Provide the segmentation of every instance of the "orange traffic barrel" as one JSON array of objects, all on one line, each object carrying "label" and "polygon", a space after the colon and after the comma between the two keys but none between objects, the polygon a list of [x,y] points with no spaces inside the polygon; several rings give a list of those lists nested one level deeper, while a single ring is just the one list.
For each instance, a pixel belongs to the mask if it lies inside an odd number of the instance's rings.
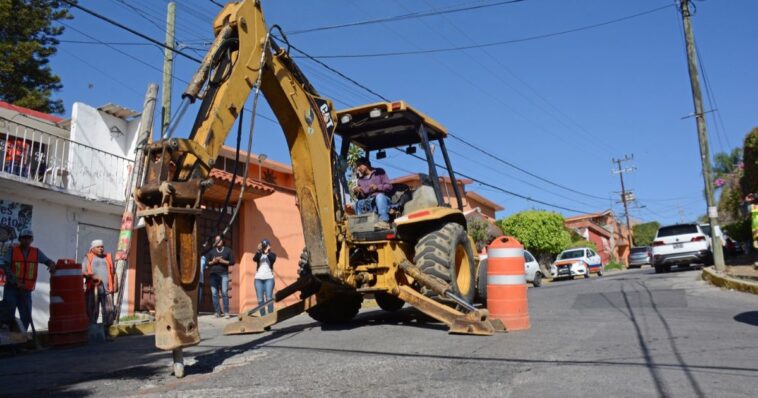
[{"label": "orange traffic barrel", "polygon": [[49,341],[52,346],[69,346],[87,343],[89,322],[86,312],[83,278],[81,265],[70,259],[59,259],[56,265],[56,271],[51,275],[50,284],[50,318],[48,324]]},{"label": "orange traffic barrel", "polygon": [[487,307],[490,316],[501,320],[508,331],[525,330],[530,328],[527,299],[527,288],[525,272],[524,247],[514,237],[502,236],[495,239],[487,248]]}]

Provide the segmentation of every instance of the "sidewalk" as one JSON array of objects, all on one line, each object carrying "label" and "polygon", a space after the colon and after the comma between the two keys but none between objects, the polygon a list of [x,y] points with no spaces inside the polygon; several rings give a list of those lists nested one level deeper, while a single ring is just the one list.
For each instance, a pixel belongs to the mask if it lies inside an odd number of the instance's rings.
[{"label": "sidewalk", "polygon": [[758,269],[755,265],[755,259],[748,254],[744,255],[728,259],[727,262],[726,272],[723,274],[715,271],[714,267],[708,267],[703,269],[702,278],[717,286],[728,289],[741,291],[758,295]]}]

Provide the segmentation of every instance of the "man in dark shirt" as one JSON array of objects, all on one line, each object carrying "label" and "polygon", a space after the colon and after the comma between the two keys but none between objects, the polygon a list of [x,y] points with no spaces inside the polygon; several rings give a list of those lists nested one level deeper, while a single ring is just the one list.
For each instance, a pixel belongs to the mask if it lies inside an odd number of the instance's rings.
[{"label": "man in dark shirt", "polygon": [[[229,267],[234,266],[234,258],[230,249],[224,245],[224,239],[220,236],[216,236],[215,239],[214,247],[206,253],[205,257],[209,275],[212,299],[215,315],[216,317],[220,317],[225,313],[227,319],[230,318],[229,309],[228,289],[229,279]],[[218,295],[220,289],[223,301],[224,312],[220,311]]]},{"label": "man in dark shirt", "polygon": [[389,229],[389,195],[392,190],[392,185],[385,171],[379,168],[373,169],[368,159],[363,157],[356,160],[356,171],[358,175],[357,183],[353,190],[358,200],[355,207],[357,214],[361,214],[371,211],[375,211],[381,220],[374,225],[374,229],[378,230]]}]

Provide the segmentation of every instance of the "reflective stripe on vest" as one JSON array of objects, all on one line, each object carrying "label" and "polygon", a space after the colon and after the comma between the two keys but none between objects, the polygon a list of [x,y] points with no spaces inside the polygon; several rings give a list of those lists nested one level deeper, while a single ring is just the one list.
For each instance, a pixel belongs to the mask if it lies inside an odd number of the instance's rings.
[{"label": "reflective stripe on vest", "polygon": [[[108,279],[109,285],[108,292],[112,294],[115,290],[115,279],[113,273],[113,263],[112,258],[110,253],[105,253],[105,259],[107,266]],[[92,269],[92,263],[95,255],[91,251],[87,253],[87,265],[86,272],[89,276],[93,274]]]},{"label": "reflective stripe on vest", "polygon": [[28,256],[24,256],[23,252],[20,246],[14,246],[12,253],[12,271],[16,277],[18,286],[24,290],[33,291],[36,285],[37,275],[38,249],[33,247],[29,247]]}]

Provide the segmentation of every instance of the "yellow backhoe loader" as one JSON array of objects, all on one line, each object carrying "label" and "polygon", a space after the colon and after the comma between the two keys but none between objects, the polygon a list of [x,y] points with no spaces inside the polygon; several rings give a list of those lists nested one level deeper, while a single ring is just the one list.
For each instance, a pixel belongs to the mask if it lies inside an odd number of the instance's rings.
[{"label": "yellow backhoe loader", "polygon": [[[445,127],[403,102],[378,103],[335,112],[330,101],[319,96],[285,49],[278,46],[264,20],[260,0],[248,0],[227,4],[214,21],[215,40],[186,91],[178,115],[183,113],[188,104],[202,99],[189,139],[173,138],[175,120],[164,138],[146,147],[145,174],[134,194],[139,207],[138,216],[146,219],[156,299],[156,347],[174,352],[174,371],[177,378],[184,375],[182,347],[198,344],[197,303],[199,243],[197,229],[202,194],[210,185],[209,172],[227,136],[251,93],[264,95],[282,127],[289,148],[306,247],[300,257],[300,278],[274,295],[277,302],[297,293],[298,301],[261,318],[250,308],[224,330],[230,334],[259,332],[279,322],[305,312],[320,322],[349,322],[359,311],[364,295],[372,295],[384,310],[397,310],[406,303],[447,325],[453,333],[488,335],[504,328],[500,322],[488,319],[487,311],[471,305],[476,289],[476,249],[466,232],[466,221],[461,210],[461,196],[444,143]],[[405,195],[406,203],[391,202],[396,216],[387,230],[374,230],[375,214],[347,214],[348,183],[346,175],[349,146],[356,145],[369,155],[399,147],[410,154],[418,146],[429,169],[419,177],[423,184],[414,189],[397,185],[395,198]],[[440,149],[457,201],[455,208],[445,203],[435,162],[433,145]]]}]

